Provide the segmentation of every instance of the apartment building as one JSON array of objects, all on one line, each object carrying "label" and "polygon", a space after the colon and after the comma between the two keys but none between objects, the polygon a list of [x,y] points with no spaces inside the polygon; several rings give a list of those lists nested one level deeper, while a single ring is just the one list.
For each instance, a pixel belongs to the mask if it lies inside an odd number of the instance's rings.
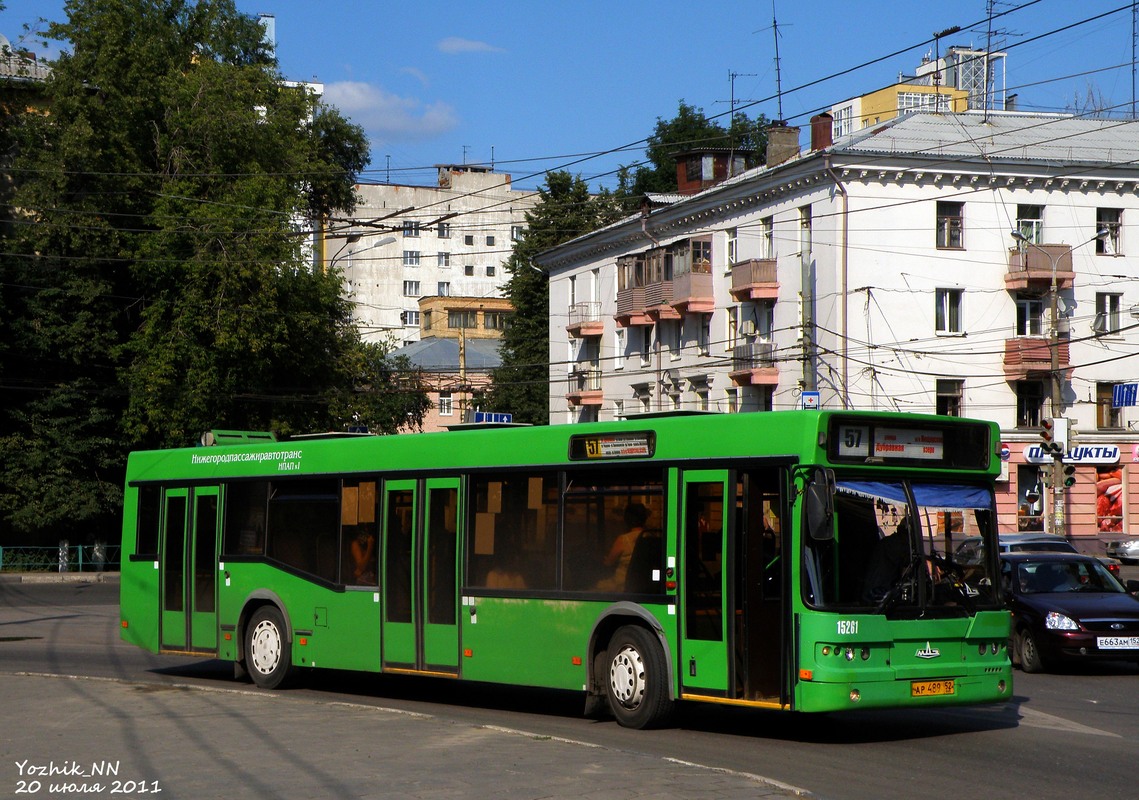
[{"label": "apartment building", "polygon": [[1137,122],[991,112],[958,114],[910,113],[834,141],[829,114],[812,120],[811,147],[804,153],[769,147],[769,164],[561,245],[536,259],[550,273],[551,423],[571,423],[673,409],[743,412],[801,408],[803,391],[819,391],[823,408],[883,409],[995,419],[1003,429],[1005,465],[999,511],[1002,529],[1040,529],[1050,514],[1039,447],[1039,422],[1049,416],[1071,418],[1081,444],[1064,461],[1076,465],[1076,484],[1067,490],[1067,524],[1074,536],[1113,538],[1139,511],[1139,435],[1132,430],[1136,411],[1111,405],[1114,384],[1135,379],[1139,348],[1139,126]]},{"label": "apartment building", "polygon": [[526,225],[526,213],[539,200],[536,192],[513,190],[510,175],[474,165],[438,165],[436,185],[365,184],[357,185],[358,205],[350,221],[329,226],[325,242],[323,264],[342,270],[348,294],[356,309],[355,318],[365,339],[378,341],[393,338],[399,342],[414,342],[421,336],[419,299],[432,296],[501,297],[508,277],[502,268]]}]

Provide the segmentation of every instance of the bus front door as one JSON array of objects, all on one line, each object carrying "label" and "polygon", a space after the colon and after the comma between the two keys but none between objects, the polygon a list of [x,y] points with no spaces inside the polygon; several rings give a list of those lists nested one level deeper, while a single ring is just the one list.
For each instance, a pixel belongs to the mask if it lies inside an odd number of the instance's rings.
[{"label": "bus front door", "polygon": [[729,608],[727,532],[733,528],[729,516],[734,510],[728,502],[729,477],[727,471],[687,471],[683,474],[682,509],[681,575],[683,579],[681,593],[680,682],[685,693],[707,696],[727,697],[729,684],[729,629],[727,622]]},{"label": "bus front door", "polygon": [[384,669],[457,674],[459,665],[458,590],[458,563],[459,479],[440,478],[420,481],[392,481],[384,485],[382,659]]},{"label": "bus front door", "polygon": [[199,653],[217,652],[217,601],[219,488],[215,487],[197,487],[190,489],[168,489],[165,494],[160,555],[162,588],[160,594],[161,649]]}]

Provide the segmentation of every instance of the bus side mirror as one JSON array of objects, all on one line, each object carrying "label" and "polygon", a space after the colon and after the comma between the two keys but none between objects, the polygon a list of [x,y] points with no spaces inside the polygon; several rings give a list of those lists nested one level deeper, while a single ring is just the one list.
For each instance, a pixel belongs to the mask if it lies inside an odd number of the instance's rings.
[{"label": "bus side mirror", "polygon": [[817,541],[830,541],[833,537],[833,510],[834,476],[829,470],[817,469],[805,489],[805,510],[807,530],[811,539]]}]

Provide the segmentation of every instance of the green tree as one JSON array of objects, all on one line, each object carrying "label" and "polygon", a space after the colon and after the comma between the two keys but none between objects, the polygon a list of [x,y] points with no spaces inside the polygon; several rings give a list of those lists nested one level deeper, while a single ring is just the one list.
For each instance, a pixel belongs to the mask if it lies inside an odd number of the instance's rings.
[{"label": "green tree", "polygon": [[[422,419],[427,402],[413,375],[389,359],[387,348],[361,343],[342,293],[341,275],[313,268],[305,249],[307,220],[353,209],[356,176],[369,160],[363,132],[309,92],[283,82],[257,19],[238,13],[230,0],[69,0],[66,22],[49,25],[48,37],[68,44],[44,89],[50,113],[25,113],[9,123],[12,224],[5,236],[0,278],[0,374],[6,398],[0,416],[0,509],[7,538],[114,536],[126,453],[130,448],[188,444],[210,427],[313,431],[365,423],[385,432]],[[408,376],[393,389],[393,370]]]},{"label": "green tree", "polygon": [[662,193],[675,192],[678,187],[676,176],[676,154],[700,148],[735,149],[747,152],[746,162],[749,167],[762,163],[765,154],[767,120],[761,115],[753,120],[742,114],[736,113],[727,129],[718,121],[708,119],[702,110],[680,100],[676,117],[666,120],[658,116],[653,133],[648,137],[646,147],[646,163],[632,168],[624,166],[619,174],[618,197],[624,201],[628,210],[634,210],[646,193]]},{"label": "green tree", "polygon": [[545,425],[549,419],[549,317],[548,276],[533,264],[533,258],[543,251],[614,221],[619,215],[619,206],[607,192],[593,197],[583,179],[563,171],[546,173],[546,186],[539,189],[540,200],[527,215],[527,229],[522,239],[516,243],[505,268],[510,276],[506,291],[515,310],[511,323],[505,332],[501,349],[504,364],[494,372],[492,386],[487,396],[487,404],[494,410],[511,412],[516,422]]}]

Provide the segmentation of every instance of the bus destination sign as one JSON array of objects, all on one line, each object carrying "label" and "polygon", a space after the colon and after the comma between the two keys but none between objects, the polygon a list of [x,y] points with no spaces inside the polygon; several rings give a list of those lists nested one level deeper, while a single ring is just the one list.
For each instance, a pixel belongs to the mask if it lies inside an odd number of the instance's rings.
[{"label": "bus destination sign", "polygon": [[615,434],[579,435],[572,436],[570,442],[570,458],[574,460],[598,460],[652,457],[655,451],[655,435],[652,431]]},{"label": "bus destination sign", "polygon": [[940,461],[944,459],[944,432],[936,430],[874,427],[872,438],[869,426],[848,424],[839,425],[838,457],[847,458],[861,458],[874,457],[888,459],[929,460]]}]

